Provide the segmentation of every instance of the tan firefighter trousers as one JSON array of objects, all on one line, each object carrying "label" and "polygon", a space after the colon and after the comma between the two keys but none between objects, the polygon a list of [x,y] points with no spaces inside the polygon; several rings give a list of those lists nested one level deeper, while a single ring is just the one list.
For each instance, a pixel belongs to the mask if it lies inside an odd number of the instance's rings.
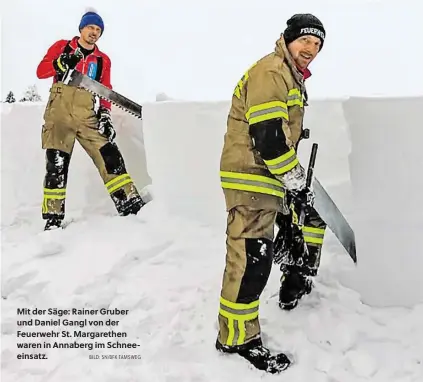
[{"label": "tan firefighter trousers", "polygon": [[[277,211],[259,209],[249,206],[237,206],[229,210],[227,222],[226,261],[220,298],[220,305],[218,317],[219,327],[218,340],[223,346],[241,348],[250,341],[260,337],[259,310],[259,299],[268,281],[273,261],[273,249],[274,231]],[[302,230],[303,239],[308,248],[319,252],[318,258],[314,257],[315,261],[320,263],[320,251],[323,241],[325,226],[321,219],[314,214],[306,216]]]},{"label": "tan firefighter trousers", "polygon": [[260,335],[259,314],[259,298],[268,280],[273,260],[273,249],[274,227],[277,211],[259,210],[246,206],[237,206],[228,211],[226,247],[227,245],[226,264],[223,278],[218,319],[220,328],[218,338],[220,344],[228,346],[241,346]]},{"label": "tan firefighter trousers", "polygon": [[46,150],[46,175],[44,183],[44,195],[42,207],[43,219],[55,216],[64,217],[64,204],[66,196],[66,188],[68,168],[75,141],[77,140],[93,161],[118,211],[122,205],[131,198],[139,198],[138,192],[130,176],[126,171],[124,161],[116,144],[109,142],[107,138],[99,134],[97,129],[98,119],[94,110],[94,96],[85,90],[58,82],[52,86],[44,115],[44,124],[42,128],[42,148]]}]

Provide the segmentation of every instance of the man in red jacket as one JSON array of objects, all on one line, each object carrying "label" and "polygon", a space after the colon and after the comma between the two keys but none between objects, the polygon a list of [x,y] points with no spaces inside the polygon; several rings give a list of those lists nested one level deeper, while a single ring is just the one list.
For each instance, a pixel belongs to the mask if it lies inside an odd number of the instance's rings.
[{"label": "man in red jacket", "polygon": [[51,46],[37,68],[37,77],[41,79],[53,77],[53,83],[44,115],[44,124],[42,130],[42,148],[46,150],[46,173],[44,181],[44,197],[42,207],[42,216],[46,221],[45,230],[60,227],[65,214],[65,203],[68,168],[76,138],[95,164],[120,215],[136,214],[144,204],[125,166],[124,160],[114,140],[116,134],[112,123],[110,102],[100,99],[84,89],[66,85],[62,82],[66,69],[75,69],[112,89],[110,78],[111,64],[110,58],[98,49],[96,43],[105,30],[102,18],[95,12],[89,11],[83,15],[79,27],[80,37],[75,37],[71,40],[59,40]]}]

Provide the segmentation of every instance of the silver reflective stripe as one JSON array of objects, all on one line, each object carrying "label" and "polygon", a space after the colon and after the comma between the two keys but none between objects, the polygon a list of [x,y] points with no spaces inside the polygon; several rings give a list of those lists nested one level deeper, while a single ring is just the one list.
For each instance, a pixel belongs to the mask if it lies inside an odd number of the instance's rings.
[{"label": "silver reflective stripe", "polygon": [[292,94],[294,95],[289,95],[288,97],[288,101],[290,100],[294,100],[299,99],[297,100],[302,100],[301,96],[297,94]]},{"label": "silver reflective stripe", "polygon": [[253,313],[258,312],[259,308],[258,306],[252,308],[239,310],[228,307],[220,303],[220,307],[222,311],[223,310],[232,314],[239,315],[245,315]]},{"label": "silver reflective stripe", "polygon": [[44,195],[46,196],[51,195],[65,195],[66,193],[65,189],[64,191],[56,191],[58,192],[50,191],[44,191]]},{"label": "silver reflective stripe", "polygon": [[267,163],[267,167],[268,167],[270,171],[279,169],[284,167],[293,162],[297,159],[296,155],[295,154],[293,155],[287,159],[277,164],[273,165],[268,165]]},{"label": "silver reflective stripe", "polygon": [[239,326],[239,322],[236,320],[234,320],[233,323],[234,332],[234,336],[232,342],[232,344],[237,344],[240,334]]},{"label": "silver reflective stripe", "polygon": [[288,113],[287,109],[284,108],[280,106],[276,106],[263,110],[261,110],[253,112],[250,114],[249,119],[250,119],[263,115],[276,112],[282,112],[286,114]]},{"label": "silver reflective stripe", "polygon": [[[318,237],[316,238],[321,239],[326,236],[324,232],[321,233],[317,232],[311,232],[307,230],[307,227],[305,227],[304,226],[303,231],[304,236],[313,237]],[[312,229],[317,229],[313,227]],[[316,228],[319,229],[321,228]]]},{"label": "silver reflective stripe", "polygon": [[257,187],[261,187],[270,189],[281,192],[285,192],[284,191],[283,187],[278,186],[268,183],[258,181],[241,179],[237,179],[225,177],[221,177],[221,181],[223,182],[237,184],[243,184]]},{"label": "silver reflective stripe", "polygon": [[308,232],[307,231],[303,231],[303,236],[306,237],[310,237],[322,239],[324,238],[324,234]]}]

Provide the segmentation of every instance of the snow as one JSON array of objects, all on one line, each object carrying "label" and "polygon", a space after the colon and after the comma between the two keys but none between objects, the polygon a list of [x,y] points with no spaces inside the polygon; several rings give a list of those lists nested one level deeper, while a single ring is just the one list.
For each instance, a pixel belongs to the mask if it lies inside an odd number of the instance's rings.
[{"label": "snow", "polygon": [[363,295],[363,301],[372,305],[385,306],[412,306],[418,302],[423,303],[423,259],[420,240],[423,227],[421,205],[421,191],[423,187],[423,179],[421,172],[423,157],[421,146],[423,131],[415,127],[419,124],[423,102],[423,97],[410,97],[402,98],[391,97],[387,98],[352,98],[345,103],[345,114],[350,126],[353,149],[350,156],[352,185],[354,202],[354,213],[353,220],[356,230],[359,259],[357,272],[350,275],[349,283]]},{"label": "snow", "polygon": [[[43,110],[41,105],[8,105],[2,117],[2,162],[1,175],[3,183],[2,238],[2,381],[125,381],[208,382],[236,380],[249,381],[276,379],[250,367],[243,359],[218,354],[214,349],[220,288],[225,262],[225,213],[218,175],[219,158],[229,102],[185,102],[168,100],[144,105],[144,122],[114,111],[118,140],[131,173],[138,185],[154,197],[137,216],[118,217],[92,163],[80,149],[72,157],[67,206],[67,229],[43,233],[40,211],[44,165],[39,136]],[[330,231],[326,236],[321,267],[314,290],[291,312],[280,311],[277,302],[280,272],[275,265],[261,299],[260,318],[264,341],[272,351],[285,351],[296,363],[279,377],[290,381],[343,382],[415,382],[423,380],[423,305],[409,287],[418,286],[411,269],[420,263],[416,256],[406,257],[395,284],[399,294],[411,295],[410,304],[382,307],[385,297],[377,284],[384,281],[375,277],[379,271],[392,277],[397,247],[386,247],[383,253],[368,251],[378,238],[395,237],[392,232],[377,232],[375,237],[363,236],[363,231],[376,228],[365,220],[384,211],[370,209],[366,201],[362,177],[373,170],[371,165],[363,165],[361,153],[367,158],[390,151],[369,141],[363,131],[370,128],[360,116],[360,121],[351,125],[351,111],[359,107],[364,119],[368,100],[314,100],[306,113],[306,126],[312,129],[312,138],[301,145],[300,159],[305,164],[313,141],[320,143],[315,172],[349,220],[353,221],[359,243],[359,264],[356,269]],[[17,308],[44,308],[129,309],[128,315],[96,318],[120,320],[114,331],[125,331],[128,335],[124,342],[135,342],[141,346],[134,349],[30,349],[27,353],[47,352],[48,360],[17,360],[17,319]],[[403,240],[414,234],[409,230],[419,212],[406,209],[414,219],[402,219]],[[92,355],[140,354],[141,359],[88,359]],[[372,126],[387,127],[380,111]],[[21,330],[43,331],[51,328],[21,326]],[[380,217],[385,223],[399,215],[385,213]],[[100,332],[113,328],[89,327],[81,330]],[[386,114],[393,104],[383,100],[381,106]],[[373,267],[367,274],[359,267],[366,262]],[[370,293],[379,304],[363,303]],[[414,124],[401,124],[402,132],[409,126],[419,126],[415,115]],[[408,146],[417,145],[418,138],[408,140]],[[45,315],[32,318],[47,319],[58,317]],[[352,280],[359,274],[360,288]],[[361,214],[363,220],[357,219],[356,205]],[[81,337],[79,343],[95,342]],[[390,260],[375,266],[382,257]],[[387,294],[394,293],[386,281]],[[347,278],[353,288],[345,287]],[[396,139],[386,135],[386,141]],[[64,326],[60,330],[75,330]],[[111,339],[96,339],[103,343]]]}]

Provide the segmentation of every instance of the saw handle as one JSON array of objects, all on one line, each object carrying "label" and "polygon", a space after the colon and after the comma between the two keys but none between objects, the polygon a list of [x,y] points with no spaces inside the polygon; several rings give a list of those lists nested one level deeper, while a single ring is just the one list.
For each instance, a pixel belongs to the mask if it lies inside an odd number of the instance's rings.
[{"label": "saw handle", "polygon": [[[312,146],[307,173],[306,184],[306,190],[310,190],[312,184],[314,172],[314,168],[317,154],[318,144],[314,143]],[[300,212],[299,219],[299,224],[301,227],[304,223],[305,218],[307,211],[307,210],[311,207],[307,205],[303,205]]]}]

